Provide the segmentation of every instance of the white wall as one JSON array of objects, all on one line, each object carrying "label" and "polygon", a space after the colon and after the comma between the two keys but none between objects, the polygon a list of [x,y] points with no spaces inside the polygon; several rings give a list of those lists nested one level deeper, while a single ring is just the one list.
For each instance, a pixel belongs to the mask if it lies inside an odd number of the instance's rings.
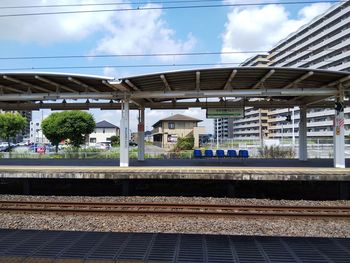
[{"label": "white wall", "polygon": [[[94,132],[89,135],[88,145],[90,146],[94,146],[97,143],[110,141],[109,138],[113,136],[119,136],[119,130],[116,128],[95,128]],[[96,139],[96,142],[92,142],[91,143],[92,139]]]}]

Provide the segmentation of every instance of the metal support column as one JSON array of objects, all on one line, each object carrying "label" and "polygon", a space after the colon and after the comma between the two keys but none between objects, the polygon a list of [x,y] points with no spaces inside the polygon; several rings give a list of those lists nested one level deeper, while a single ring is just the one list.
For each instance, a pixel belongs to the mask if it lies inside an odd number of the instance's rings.
[{"label": "metal support column", "polygon": [[337,104],[336,102],[335,110],[335,114],[333,131],[334,137],[334,167],[339,168],[345,168],[345,147],[344,126],[344,108],[343,103],[339,98]]},{"label": "metal support column", "polygon": [[307,110],[306,106],[301,106],[300,109],[299,128],[299,160],[302,161],[307,161]]},{"label": "metal support column", "polygon": [[128,99],[124,99],[123,101],[122,99],[121,112],[121,121],[120,128],[121,126],[120,133],[120,167],[128,167],[129,165],[129,101]]},{"label": "metal support column", "polygon": [[138,160],[140,161],[144,161],[145,157],[145,136],[144,132],[145,122],[145,110],[146,109],[142,108],[140,109],[139,110],[139,114],[138,133]]}]

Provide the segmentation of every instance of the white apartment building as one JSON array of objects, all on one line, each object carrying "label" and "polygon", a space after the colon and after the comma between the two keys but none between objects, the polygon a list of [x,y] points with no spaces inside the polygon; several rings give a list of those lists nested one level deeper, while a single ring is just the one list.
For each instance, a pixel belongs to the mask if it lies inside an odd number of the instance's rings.
[{"label": "white apartment building", "polygon": [[[346,1],[333,6],[322,15],[318,16],[309,23],[279,42],[268,54],[257,55],[245,61],[241,66],[261,66],[288,67],[300,67],[314,69],[324,69],[346,71],[350,71],[350,1]],[[299,110],[296,106],[294,109],[276,109],[267,111],[268,137],[279,139],[298,137]],[[332,141],[333,129],[334,109],[319,109],[309,108],[307,115],[307,134],[309,138],[322,139]],[[233,121],[236,131],[237,139],[255,139],[257,134],[252,131],[259,129],[258,123],[251,122],[250,118],[246,118]],[[345,136],[349,136],[350,120],[350,109],[345,108]],[[294,111],[294,120],[287,122],[285,117],[292,114]],[[251,110],[251,116],[256,116],[257,112],[246,108],[246,117]]]},{"label": "white apartment building", "polygon": [[112,136],[119,136],[119,127],[107,121],[104,120],[97,123],[93,133],[92,132],[89,136],[88,143],[89,141],[89,146],[93,146],[97,143],[110,142]]},{"label": "white apartment building", "polygon": [[[350,71],[350,1],[346,1],[332,7],[322,15],[316,18],[306,25],[280,42],[270,51],[269,60],[269,66],[284,67],[297,67],[346,71]],[[307,120],[308,138],[328,139],[331,141],[333,134],[333,127],[334,109],[316,109],[310,108],[307,114]],[[292,122],[285,122],[285,117],[288,113],[288,109],[269,110],[269,135],[273,138],[292,138]],[[350,120],[350,108],[345,108],[345,136],[349,136]],[[295,134],[298,135],[299,110],[295,107]]]},{"label": "white apartment building", "polygon": [[42,131],[41,124],[41,122],[40,121],[36,122],[32,121],[30,123],[30,127],[29,142],[32,143],[50,143],[48,139],[45,136]]},{"label": "white apartment building", "polygon": [[225,139],[229,138],[233,138],[233,118],[217,118],[213,120],[214,122],[214,138]]},{"label": "white apartment building", "polygon": [[268,111],[264,109],[255,109],[251,107],[245,107],[245,117],[243,118],[233,120],[233,138],[239,140],[260,140],[267,137],[268,127]]}]

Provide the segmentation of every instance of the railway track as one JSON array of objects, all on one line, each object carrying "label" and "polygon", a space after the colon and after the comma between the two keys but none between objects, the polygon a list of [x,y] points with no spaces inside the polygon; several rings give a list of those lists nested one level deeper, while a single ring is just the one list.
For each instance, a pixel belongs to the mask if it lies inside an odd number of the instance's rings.
[{"label": "railway track", "polygon": [[228,216],[232,217],[237,216],[262,217],[300,217],[323,218],[346,218],[350,219],[350,206],[287,206],[273,205],[269,206],[263,205],[232,205],[210,204],[186,204],[164,203],[111,203],[89,202],[67,202],[29,201],[0,201],[0,212],[30,212],[45,213],[49,212],[62,213],[121,214],[156,214],[179,215],[204,216]]}]

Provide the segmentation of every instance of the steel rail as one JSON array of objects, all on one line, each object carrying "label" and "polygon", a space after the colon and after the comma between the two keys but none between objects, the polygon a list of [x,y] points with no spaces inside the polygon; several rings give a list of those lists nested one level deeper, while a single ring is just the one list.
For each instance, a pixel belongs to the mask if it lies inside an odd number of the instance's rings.
[{"label": "steel rail", "polygon": [[62,202],[56,201],[52,202],[48,201],[0,201],[0,211],[33,212],[79,213],[108,213],[131,214],[160,214],[183,215],[236,216],[269,216],[308,217],[329,217],[350,218],[350,206],[302,206],[264,205],[245,205],[213,204],[187,204],[165,203],[158,203],[114,202],[100,203],[102,202]]}]

